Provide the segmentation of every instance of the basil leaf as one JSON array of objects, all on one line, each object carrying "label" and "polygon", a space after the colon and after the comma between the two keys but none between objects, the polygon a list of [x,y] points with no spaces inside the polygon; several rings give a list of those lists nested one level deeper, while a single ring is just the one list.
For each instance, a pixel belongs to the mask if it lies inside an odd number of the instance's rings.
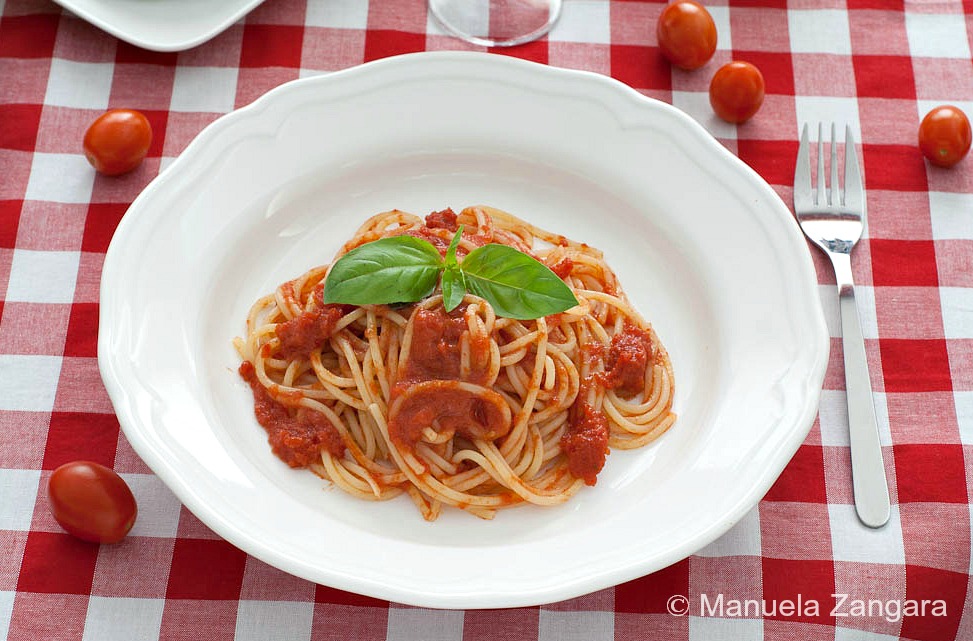
[{"label": "basil leaf", "polygon": [[445,268],[442,275],[441,284],[444,308],[448,313],[454,309],[461,303],[466,292],[462,274],[457,261],[456,252],[464,226],[460,225],[449,245],[445,257]]},{"label": "basil leaf", "polygon": [[404,235],[384,238],[364,244],[346,253],[333,264],[326,278],[323,296],[325,303],[340,303],[357,305],[376,304],[388,304],[418,301],[432,293],[443,268],[443,260],[437,249],[429,242],[412,236]]},{"label": "basil leaf", "polygon": [[548,267],[526,254],[506,245],[488,244],[474,250],[467,255],[460,266],[465,284],[468,291],[487,300],[494,308],[497,315],[521,320],[529,320],[564,311],[579,303],[569,287]]},{"label": "basil leaf", "polygon": [[452,238],[445,255],[445,264],[446,268],[454,267],[458,266],[456,255],[456,251],[463,231],[463,227],[461,224]]},{"label": "basil leaf", "polygon": [[446,311],[449,312],[456,308],[462,301],[465,294],[466,290],[463,280],[463,275],[459,268],[447,266],[442,275],[441,283],[443,298],[443,304]]}]

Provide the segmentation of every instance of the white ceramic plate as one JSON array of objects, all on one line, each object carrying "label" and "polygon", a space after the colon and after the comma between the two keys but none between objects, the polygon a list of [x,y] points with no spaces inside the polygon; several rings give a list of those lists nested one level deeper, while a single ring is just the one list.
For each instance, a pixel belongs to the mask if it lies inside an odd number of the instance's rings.
[{"label": "white ceramic plate", "polygon": [[[600,75],[555,69],[491,54],[427,53],[388,59],[330,75],[289,83],[207,127],[177,160],[137,198],[119,226],[106,257],[102,282],[99,358],[103,376],[125,433],[139,454],[201,520],[241,549],[292,574],[346,590],[420,606],[464,608],[518,606],[565,599],[650,573],[678,561],[720,536],[761,499],[805,437],[815,415],[827,359],[828,338],[809,252],[788,210],[771,188],[685,114]],[[253,415],[251,393],[235,372],[238,362],[230,340],[243,331],[247,309],[257,297],[314,265],[325,263],[368,215],[395,207],[421,213],[484,202],[603,249],[637,307],[654,325],[675,363],[677,425],[644,450],[612,453],[596,484],[557,508],[524,507],[500,513],[491,523],[448,509],[436,523],[425,523],[407,498],[379,504],[352,499],[305,471],[291,470],[273,456]]]},{"label": "white ceramic plate", "polygon": [[214,37],[260,4],[264,0],[54,0],[59,4],[73,13],[118,38],[145,49],[160,51],[181,51],[198,45]]}]

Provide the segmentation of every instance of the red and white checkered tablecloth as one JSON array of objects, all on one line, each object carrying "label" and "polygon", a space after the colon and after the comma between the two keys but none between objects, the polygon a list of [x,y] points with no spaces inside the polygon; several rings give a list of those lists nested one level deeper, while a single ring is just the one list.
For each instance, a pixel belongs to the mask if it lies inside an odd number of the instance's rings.
[{"label": "red and white checkered tablecloth", "polygon": [[[973,495],[973,158],[949,170],[928,166],[916,146],[919,120],[935,104],[954,103],[973,115],[973,2],[954,0],[713,0],[707,3],[720,31],[715,59],[698,72],[674,71],[660,56],[654,31],[662,0],[566,0],[561,20],[545,40],[495,53],[606,74],[688,112],[768,181],[789,205],[799,123],[832,119],[850,124],[861,142],[869,210],[867,236],[855,251],[853,263],[893,504],[891,521],[880,531],[860,526],[852,504],[845,396],[833,276],[821,253],[813,252],[833,341],[820,412],[806,441],[765,498],[722,538],[684,561],[646,577],[573,600],[540,607],[489,611],[438,611],[389,603],[306,582],[269,567],[223,541],[188,512],[135,454],[121,432],[97,371],[96,346],[100,269],[113,230],[135,196],[207,123],[286,81],[404,52],[470,48],[440,32],[427,13],[425,0],[269,0],[207,44],[180,53],[155,53],[121,42],[45,0],[0,0],[0,641],[195,639],[322,639],[593,641],[608,639],[941,641],[973,639],[970,506]],[[52,469],[74,459],[96,460],[117,470],[133,489],[140,507],[139,521],[124,543],[98,547],[65,535],[49,514],[45,488]],[[79,151],[83,132],[95,117],[109,107],[131,107],[146,113],[156,133],[148,159],[137,171],[115,179],[94,174]],[[767,99],[754,120],[737,128],[714,119],[706,93],[713,70],[730,59],[747,59],[764,71]],[[750,600],[778,606],[777,612],[737,612],[726,605]],[[689,616],[670,615],[666,605],[680,595],[688,598]],[[788,612],[781,603],[800,600],[821,605]],[[700,607],[723,596],[722,612]]]}]

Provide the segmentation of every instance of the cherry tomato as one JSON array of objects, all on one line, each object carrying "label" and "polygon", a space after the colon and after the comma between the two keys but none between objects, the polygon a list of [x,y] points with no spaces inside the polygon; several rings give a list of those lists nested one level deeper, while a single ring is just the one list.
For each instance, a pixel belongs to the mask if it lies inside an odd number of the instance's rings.
[{"label": "cherry tomato", "polygon": [[657,39],[663,55],[675,66],[687,70],[694,70],[708,62],[715,52],[717,41],[717,31],[713,18],[704,6],[692,0],[678,0],[665,7],[657,20]]},{"label": "cherry tomato", "polygon": [[964,112],[958,108],[950,105],[943,105],[933,109],[922,120],[918,131],[919,146],[922,153],[932,164],[943,167],[950,167],[956,164],[967,155],[973,139],[970,122]]},{"label": "cherry tomato", "polygon": [[136,168],[146,156],[152,140],[151,126],[147,118],[140,112],[127,109],[112,109],[101,115],[90,125],[85,134],[83,144],[85,156],[98,172],[113,176],[128,172]]},{"label": "cherry tomato", "polygon": [[719,68],[712,78],[709,90],[710,103],[715,113],[725,121],[733,123],[742,123],[748,120],[759,110],[765,96],[765,85],[763,77],[758,68],[748,62],[732,61]]},{"label": "cherry tomato", "polygon": [[60,466],[52,473],[48,488],[51,510],[58,523],[69,533],[83,540],[101,543],[114,543],[123,539],[131,529],[137,517],[137,506],[134,496],[125,481],[110,468],[90,461],[75,461]]}]

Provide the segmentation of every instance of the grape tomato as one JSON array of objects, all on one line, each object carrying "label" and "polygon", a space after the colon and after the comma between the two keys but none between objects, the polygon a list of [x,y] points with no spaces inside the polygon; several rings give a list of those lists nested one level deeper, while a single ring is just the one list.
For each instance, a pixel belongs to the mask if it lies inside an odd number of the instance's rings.
[{"label": "grape tomato", "polygon": [[69,533],[83,540],[100,543],[114,543],[123,539],[131,529],[137,517],[137,506],[134,496],[125,481],[112,469],[91,461],[75,461],[59,466],[52,474],[49,481],[48,490],[51,511],[58,523]]},{"label": "grape tomato", "polygon": [[143,160],[147,154],[152,140],[152,128],[146,116],[138,111],[127,109],[111,109],[100,116],[88,127],[83,140],[83,147],[86,158],[97,171],[106,175],[119,175],[135,169]]},{"label": "grape tomato", "polygon": [[969,120],[963,110],[951,105],[942,105],[931,110],[921,121],[918,133],[919,146],[922,153],[932,164],[943,167],[950,167],[956,164],[966,156],[970,148],[973,137]]},{"label": "grape tomato", "polygon": [[749,120],[759,109],[763,103],[765,92],[765,85],[763,77],[759,69],[750,63],[741,61],[732,61],[722,66],[713,76],[709,90],[710,103],[715,113],[725,121],[738,124]]},{"label": "grape tomato", "polygon": [[692,0],[678,0],[665,7],[657,21],[657,38],[660,49],[665,57],[675,66],[685,70],[692,70],[700,68],[713,57],[717,43],[717,30],[712,16],[704,6]]}]

